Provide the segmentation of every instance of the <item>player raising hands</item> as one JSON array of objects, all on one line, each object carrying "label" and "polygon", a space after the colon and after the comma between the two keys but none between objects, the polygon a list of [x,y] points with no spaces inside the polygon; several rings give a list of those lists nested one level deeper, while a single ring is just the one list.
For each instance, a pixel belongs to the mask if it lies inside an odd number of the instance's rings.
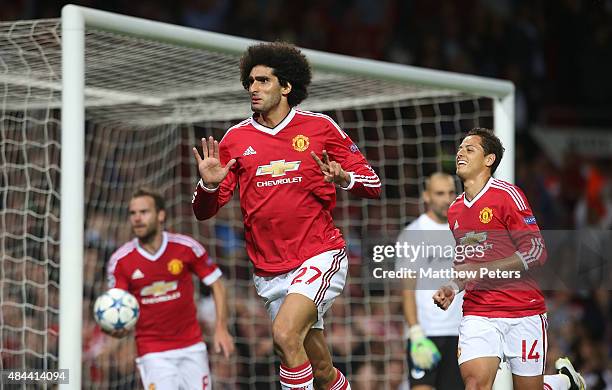
[{"label": "player raising hands", "polygon": [[292,45],[281,43],[252,45],[240,60],[241,80],[250,97],[253,116],[230,128],[219,143],[211,138],[202,141],[203,158],[194,150],[200,178],[193,199],[193,211],[198,219],[209,219],[229,200],[238,184],[244,221],[247,253],[254,266],[255,286],[273,320],[272,332],[275,349],[281,360],[280,381],[283,388],[311,388],[340,390],[350,388],[345,376],[334,367],[323,334],[323,316],[344,287],[348,265],[345,241],[333,222],[331,213],[336,201],[336,186],[362,197],[379,198],[381,191],[381,182],[357,147],[329,116],[295,109],[306,96],[311,77],[310,65],[303,54]]}]

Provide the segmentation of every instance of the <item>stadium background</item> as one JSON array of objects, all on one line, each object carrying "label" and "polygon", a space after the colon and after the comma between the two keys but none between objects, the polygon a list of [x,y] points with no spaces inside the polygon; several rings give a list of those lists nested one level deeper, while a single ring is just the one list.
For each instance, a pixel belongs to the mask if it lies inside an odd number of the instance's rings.
[{"label": "stadium background", "polygon": [[[612,225],[612,155],[603,148],[577,147],[560,152],[550,145],[554,136],[591,143],[612,142],[612,73],[612,1],[505,1],[471,0],[452,2],[368,0],[324,1],[223,0],[166,2],[162,1],[91,1],[75,3],[100,9],[246,37],[267,40],[284,39],[303,47],[351,55],[512,80],[517,86],[516,115],[516,183],[524,189],[542,229],[610,229]],[[388,345],[401,334],[400,308],[397,301],[390,302],[371,296],[366,306],[351,305],[359,301],[361,287],[353,283],[348,286],[350,304],[341,299],[334,306],[329,336],[339,361],[350,373],[356,389],[376,388],[382,384],[394,389],[403,379],[403,350],[401,344]],[[547,292],[550,323],[549,362],[562,355],[569,355],[594,389],[612,387],[611,346],[612,296],[608,288],[593,289],[586,286],[577,291]],[[231,304],[235,322],[234,331],[239,337],[239,357],[229,365],[215,358],[212,369],[223,387],[232,388],[232,376],[237,373],[244,378],[243,384],[265,389],[276,382],[266,314],[259,302],[252,302],[236,294]],[[134,381],[131,363],[132,343],[112,343],[96,334],[91,323],[85,323],[85,358],[120,357],[125,364],[114,366],[115,373],[90,370],[91,377],[113,377],[114,388],[132,388]],[[15,0],[2,2],[0,21],[57,17],[64,2]],[[239,211],[235,205],[222,214],[217,225],[206,227],[227,238],[213,250],[223,265],[223,256],[243,257],[240,232],[233,223],[224,225],[222,221],[239,219]],[[113,242],[122,238],[95,237],[96,226],[104,226],[104,221],[87,221],[91,240],[85,263],[97,269],[104,263]],[[229,271],[231,277],[249,279],[245,261],[242,268]],[[400,216],[403,224],[419,214],[416,206],[411,215]],[[399,230],[399,225],[378,227],[386,231]],[[247,313],[250,322],[242,323],[240,313]],[[585,128],[592,131],[585,141]]]}]

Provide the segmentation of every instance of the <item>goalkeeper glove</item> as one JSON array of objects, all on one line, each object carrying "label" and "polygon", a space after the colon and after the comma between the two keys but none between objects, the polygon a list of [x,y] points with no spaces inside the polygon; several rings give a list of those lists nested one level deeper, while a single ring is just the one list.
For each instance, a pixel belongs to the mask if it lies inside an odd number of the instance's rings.
[{"label": "goalkeeper glove", "polygon": [[425,336],[420,325],[416,324],[409,328],[409,337],[411,342],[410,355],[415,366],[421,369],[426,370],[432,369],[440,361],[441,357],[439,350],[434,343]]}]

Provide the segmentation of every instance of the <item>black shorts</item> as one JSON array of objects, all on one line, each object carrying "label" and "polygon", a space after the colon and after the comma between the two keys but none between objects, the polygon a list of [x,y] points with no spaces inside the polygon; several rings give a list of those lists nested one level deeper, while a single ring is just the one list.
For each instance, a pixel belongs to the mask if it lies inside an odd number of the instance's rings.
[{"label": "black shorts", "polygon": [[415,367],[410,356],[410,340],[407,347],[408,375],[409,381],[411,385],[428,385],[439,390],[463,390],[465,387],[460,374],[457,356],[458,336],[435,336],[429,338],[437,347],[441,355],[441,360],[432,370],[422,370]]}]

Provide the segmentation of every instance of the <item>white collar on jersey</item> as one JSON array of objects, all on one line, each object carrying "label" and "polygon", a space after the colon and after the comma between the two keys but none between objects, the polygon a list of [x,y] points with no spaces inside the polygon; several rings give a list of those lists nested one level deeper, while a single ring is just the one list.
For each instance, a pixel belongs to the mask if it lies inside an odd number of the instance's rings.
[{"label": "white collar on jersey", "polygon": [[155,254],[151,254],[141,247],[137,238],[135,238],[135,245],[137,250],[142,256],[151,261],[157,261],[165,251],[167,247],[168,241],[168,237],[166,231],[162,232],[162,233],[162,244],[158,250]]},{"label": "white collar on jersey", "polygon": [[468,201],[465,192],[463,194],[463,200],[466,207],[471,208],[472,205],[482,196],[486,193],[490,186],[493,180],[493,177],[491,176],[485,185],[474,198],[470,201]]},{"label": "white collar on jersey", "polygon": [[251,123],[256,129],[271,135],[275,135],[285,128],[293,118],[295,116],[296,112],[292,107],[289,112],[285,118],[274,128],[270,128],[260,124],[255,120],[252,115],[250,119]]}]

